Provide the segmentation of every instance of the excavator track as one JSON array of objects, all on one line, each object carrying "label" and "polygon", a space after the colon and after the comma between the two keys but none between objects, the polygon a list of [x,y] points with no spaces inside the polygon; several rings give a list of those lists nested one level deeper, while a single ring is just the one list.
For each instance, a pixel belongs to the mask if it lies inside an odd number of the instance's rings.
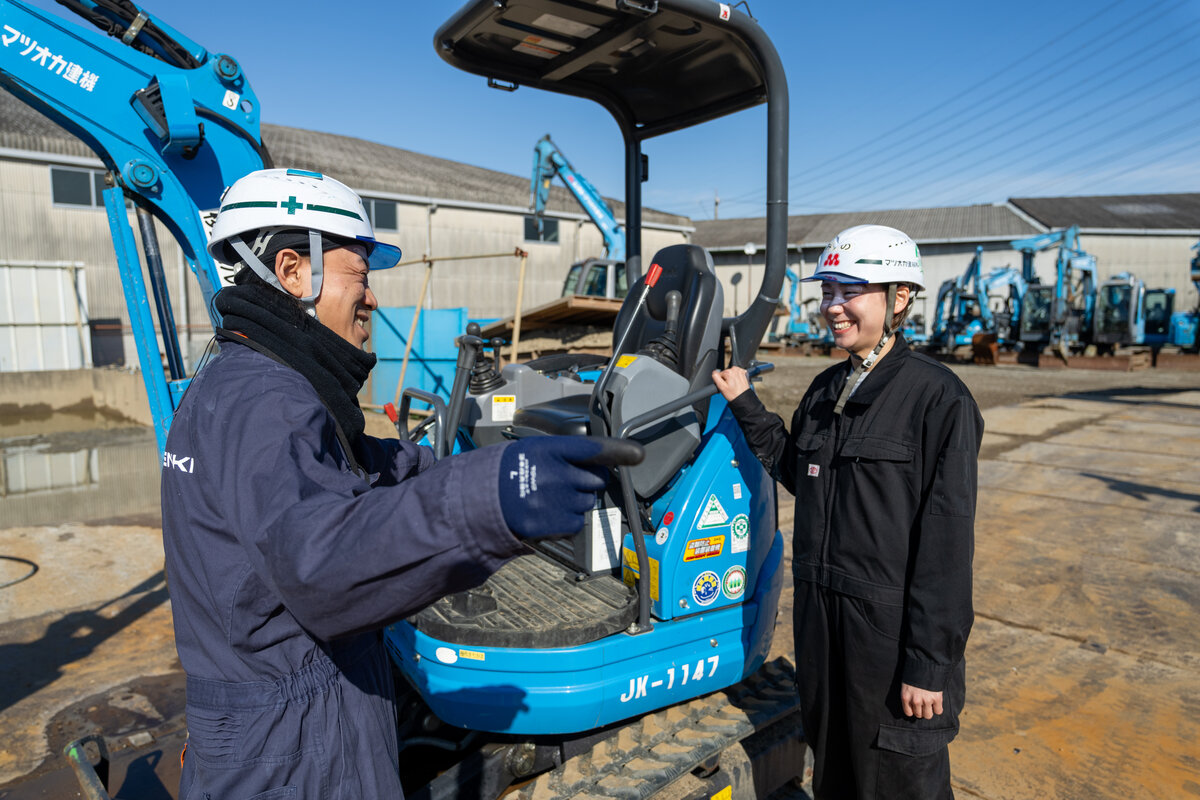
[{"label": "excavator track", "polygon": [[[632,800],[654,796],[699,767],[716,767],[724,751],[758,733],[770,740],[770,749],[793,747],[790,757],[769,759],[777,765],[773,770],[790,774],[776,775],[762,796],[801,774],[804,765],[793,666],[781,657],[732,687],[644,716],[579,756],[519,787],[512,795],[523,800],[553,800],[601,798]],[[753,786],[743,786],[741,791],[731,791],[725,797],[757,796]],[[678,793],[680,797],[711,796],[707,791]],[[765,777],[760,770],[752,779],[759,782]],[[749,776],[752,769],[739,770]],[[732,786],[726,778],[722,786]]]}]

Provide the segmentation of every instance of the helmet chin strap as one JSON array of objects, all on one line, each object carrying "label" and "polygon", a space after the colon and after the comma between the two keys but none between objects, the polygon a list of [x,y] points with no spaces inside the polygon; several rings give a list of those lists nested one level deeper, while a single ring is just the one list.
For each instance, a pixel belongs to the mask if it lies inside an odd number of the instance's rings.
[{"label": "helmet chin strap", "polygon": [[[320,232],[312,230],[308,232],[309,240],[312,295],[300,298],[300,302],[307,314],[318,319],[314,301],[320,294],[323,281],[323,262],[322,239]],[[272,287],[286,294],[290,294],[280,283],[274,271],[267,268],[261,260],[240,237],[236,236],[228,240],[228,243],[249,267],[256,274]]]},{"label": "helmet chin strap", "polygon": [[310,259],[311,275],[311,295],[300,300],[307,314],[316,319],[318,318],[315,303],[316,298],[320,295],[323,279],[323,255],[321,234],[314,230],[309,230]]},{"label": "helmet chin strap", "polygon": [[841,415],[848,400],[860,386],[878,359],[880,353],[890,339],[894,332],[894,306],[898,291],[898,283],[888,284],[886,304],[886,313],[883,334],[875,347],[850,373],[836,403],[834,411],[835,415]]}]

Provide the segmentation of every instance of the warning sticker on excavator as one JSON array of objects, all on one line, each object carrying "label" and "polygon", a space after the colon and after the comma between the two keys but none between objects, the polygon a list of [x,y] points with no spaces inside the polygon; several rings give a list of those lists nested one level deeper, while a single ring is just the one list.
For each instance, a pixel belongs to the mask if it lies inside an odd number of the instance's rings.
[{"label": "warning sticker on excavator", "polygon": [[712,493],[707,502],[705,508],[701,516],[697,527],[701,529],[721,527],[728,523],[729,518],[716,495]]},{"label": "warning sticker on excavator", "polygon": [[683,560],[687,562],[720,555],[723,549],[725,537],[721,535],[689,540],[686,545]]},{"label": "warning sticker on excavator", "polygon": [[492,418],[493,422],[511,422],[514,417],[516,406],[516,397],[513,395],[495,395],[492,399]]},{"label": "warning sticker on excavator", "polygon": [[635,355],[626,354],[619,357],[616,362],[616,367],[620,368],[624,368],[629,366],[637,360],[637,356]]},{"label": "warning sticker on excavator", "polygon": [[[627,548],[623,548],[622,580],[629,586],[633,587],[636,579],[639,575],[637,554],[634,550]],[[659,600],[659,561],[648,557],[650,568],[650,595],[652,600]]]}]

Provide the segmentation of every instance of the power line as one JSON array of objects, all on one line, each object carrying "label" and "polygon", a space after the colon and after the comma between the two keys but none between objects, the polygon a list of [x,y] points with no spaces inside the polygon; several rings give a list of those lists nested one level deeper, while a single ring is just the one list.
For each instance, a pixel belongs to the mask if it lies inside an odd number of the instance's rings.
[{"label": "power line", "polygon": [[[886,163],[904,155],[888,156],[887,148],[874,154],[874,160],[858,166],[856,171],[839,175],[839,181],[851,183],[862,175],[868,174]],[[949,127],[939,127],[934,135],[926,135],[916,149],[910,148],[909,152],[918,152],[934,143],[942,140],[969,125],[972,121],[965,121]],[[1106,51],[1099,51],[1085,59],[1077,59],[1073,53],[1063,57],[1073,59],[1066,67],[1041,79],[1044,85],[1098,55],[1106,54]],[[1120,60],[1072,85],[1085,85],[1124,65]],[[901,171],[941,155],[941,151],[936,151],[898,167],[888,166],[889,172]],[[1001,95],[993,95],[990,103],[979,114],[986,114],[1004,105],[1008,100]],[[1174,8],[1148,19],[1131,31],[1125,31],[1126,35],[1138,32]],[[1154,61],[1173,54],[1170,49],[1162,48],[1154,58],[1140,63],[1137,70]],[[1021,114],[1040,111],[1041,100],[1028,105]],[[1198,20],[1170,34],[1172,37],[1195,25],[1200,24]],[[963,110],[961,115],[987,101],[982,101]],[[1063,89],[1057,89],[1052,92],[1061,96]],[[1142,50],[1142,45],[1135,45],[1135,51]],[[1092,44],[1099,44],[1100,40],[1095,40]],[[855,198],[850,204],[857,202],[859,198]],[[913,136],[922,135],[920,130]],[[1011,117],[1004,121],[1011,122]],[[905,142],[915,137],[910,136]],[[1018,85],[1012,84],[1009,89]],[[1180,5],[1187,0],[1181,0]]]},{"label": "power line", "polygon": [[[1158,75],[1136,89],[1117,98],[1110,98],[1082,113],[1073,115],[1063,123],[1047,131],[1041,132],[999,151],[993,151],[982,157],[983,163],[1002,156],[1013,150],[1045,138],[1052,132],[1077,124],[1101,110],[1111,110],[1115,104],[1151,86],[1160,84],[1165,80],[1198,63],[1199,58],[1164,75]],[[914,168],[933,159],[938,159],[938,167],[944,169],[954,162],[983,151],[988,145],[1011,136],[1012,130],[1004,126],[997,134],[982,140],[971,140],[969,145],[949,155],[941,151],[922,156],[889,170],[890,174],[903,176]],[[874,188],[869,192],[852,198],[846,203],[853,206],[872,194],[882,195],[894,187],[912,182],[910,178],[900,177],[891,182]],[[1006,126],[1016,126],[1019,120],[1032,114],[1045,113],[1040,105],[1005,121]],[[1109,87],[1102,85],[1072,97],[1072,102],[1085,99]],[[1140,70],[1160,59],[1174,53],[1164,49],[1159,55],[1139,64],[1133,71]],[[1133,106],[1138,107],[1170,90],[1172,86]],[[1193,35],[1184,41],[1189,42],[1200,38]],[[1103,77],[1104,72],[1093,74],[1093,78]],[[1066,113],[1061,108],[1056,113]],[[1124,66],[1119,63],[1112,67]]]},{"label": "power line", "polygon": [[[1026,63],[1037,56],[1044,55],[1052,45],[1060,44],[1063,40],[1098,20],[1114,8],[1122,4],[1126,0],[1115,0],[1083,22],[1061,33],[1056,33],[1043,43],[980,81],[940,102],[928,109],[866,142],[852,147],[823,161],[822,166],[828,171],[817,174],[817,178],[825,176],[832,165],[849,156],[855,155],[876,142],[890,139],[894,133],[908,129],[912,124],[923,120],[965,96],[969,95],[993,80],[1008,73],[1012,68]],[[1100,36],[1104,36],[1113,31],[1122,31],[1125,25],[1170,0],[1162,0],[1148,8],[1140,10],[1128,18],[1105,30]],[[797,181],[806,173],[802,170],[790,176],[789,181]]]},{"label": "power line", "polygon": [[[1096,160],[1075,170],[1074,174],[1065,175],[1026,190],[1022,193],[1029,194],[1045,191],[1049,187],[1058,185],[1077,176],[1081,172],[1085,173],[1103,164],[1131,153],[1145,150],[1170,140],[1182,132],[1200,127],[1200,117],[1187,121],[1148,142],[1139,142],[1132,146],[1115,154],[1111,152]],[[1114,175],[1105,175],[1103,179],[1110,179],[1159,160],[1166,156],[1155,156],[1154,158],[1137,164]],[[1170,155],[1183,151],[1186,147],[1171,151]]]},{"label": "power line", "polygon": [[[1196,59],[1164,76],[1158,77],[1118,97],[1114,98],[1084,114],[1072,117],[1061,124],[1041,133],[1034,137],[1020,141],[1005,149],[991,153],[982,163],[996,160],[1019,148],[1025,147],[1038,139],[1044,139],[1050,135],[1077,124],[1102,111],[1116,111],[1115,106],[1132,96],[1140,93],[1150,85],[1157,84],[1200,63],[1200,59]],[[1164,86],[1156,93],[1143,96],[1140,101],[1121,108],[1120,113],[1125,114],[1138,109],[1189,83],[1179,83]],[[971,177],[976,182],[1002,171],[1012,165],[1007,163],[1001,166]],[[968,202],[969,198],[963,199],[963,194],[947,202],[954,203]],[[1065,145],[1074,147],[1074,141],[1063,141]]]}]

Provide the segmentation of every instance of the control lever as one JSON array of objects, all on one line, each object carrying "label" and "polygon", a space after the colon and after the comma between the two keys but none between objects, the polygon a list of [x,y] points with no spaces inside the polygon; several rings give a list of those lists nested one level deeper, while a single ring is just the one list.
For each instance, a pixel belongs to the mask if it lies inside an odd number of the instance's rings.
[{"label": "control lever", "polygon": [[603,400],[604,392],[616,363],[618,361],[630,332],[643,309],[650,291],[661,277],[663,270],[659,264],[653,262],[644,279],[643,284],[632,313],[628,317],[627,324],[614,344],[612,357],[605,367],[592,392],[591,406],[593,413],[598,410],[605,429],[610,429],[612,424],[609,409]]},{"label": "control lever", "polygon": [[493,358],[494,368],[498,371],[502,370],[501,349],[505,343],[505,339],[498,337],[490,339],[490,344],[493,350]]},{"label": "control lever", "polygon": [[601,446],[601,450],[595,455],[589,459],[590,463],[600,466],[609,467],[633,466],[641,463],[645,455],[645,450],[642,444],[630,439],[620,439],[603,436],[586,437]]},{"label": "control lever", "polygon": [[[481,329],[478,323],[472,322],[467,325],[466,334],[479,339],[480,344],[479,349],[470,367],[469,390],[472,395],[479,395],[495,389],[503,385],[503,380],[496,365],[484,353],[483,349],[486,343],[480,337]],[[499,350],[495,343],[502,340],[492,339],[491,343],[498,362],[498,354]]]},{"label": "control lever", "polygon": [[[459,349],[454,380],[450,393],[445,430],[439,432],[439,436],[447,443],[446,455],[453,451],[453,445],[461,420],[465,400],[473,367],[482,350],[483,340],[478,336],[469,332],[456,339]],[[479,327],[475,322],[468,325],[468,332],[473,326],[478,333]]]},{"label": "control lever", "polygon": [[651,357],[668,367],[675,369],[678,363],[678,333],[679,317],[682,299],[679,290],[672,290],[666,293],[667,315],[664,332],[644,347],[640,353]]}]

